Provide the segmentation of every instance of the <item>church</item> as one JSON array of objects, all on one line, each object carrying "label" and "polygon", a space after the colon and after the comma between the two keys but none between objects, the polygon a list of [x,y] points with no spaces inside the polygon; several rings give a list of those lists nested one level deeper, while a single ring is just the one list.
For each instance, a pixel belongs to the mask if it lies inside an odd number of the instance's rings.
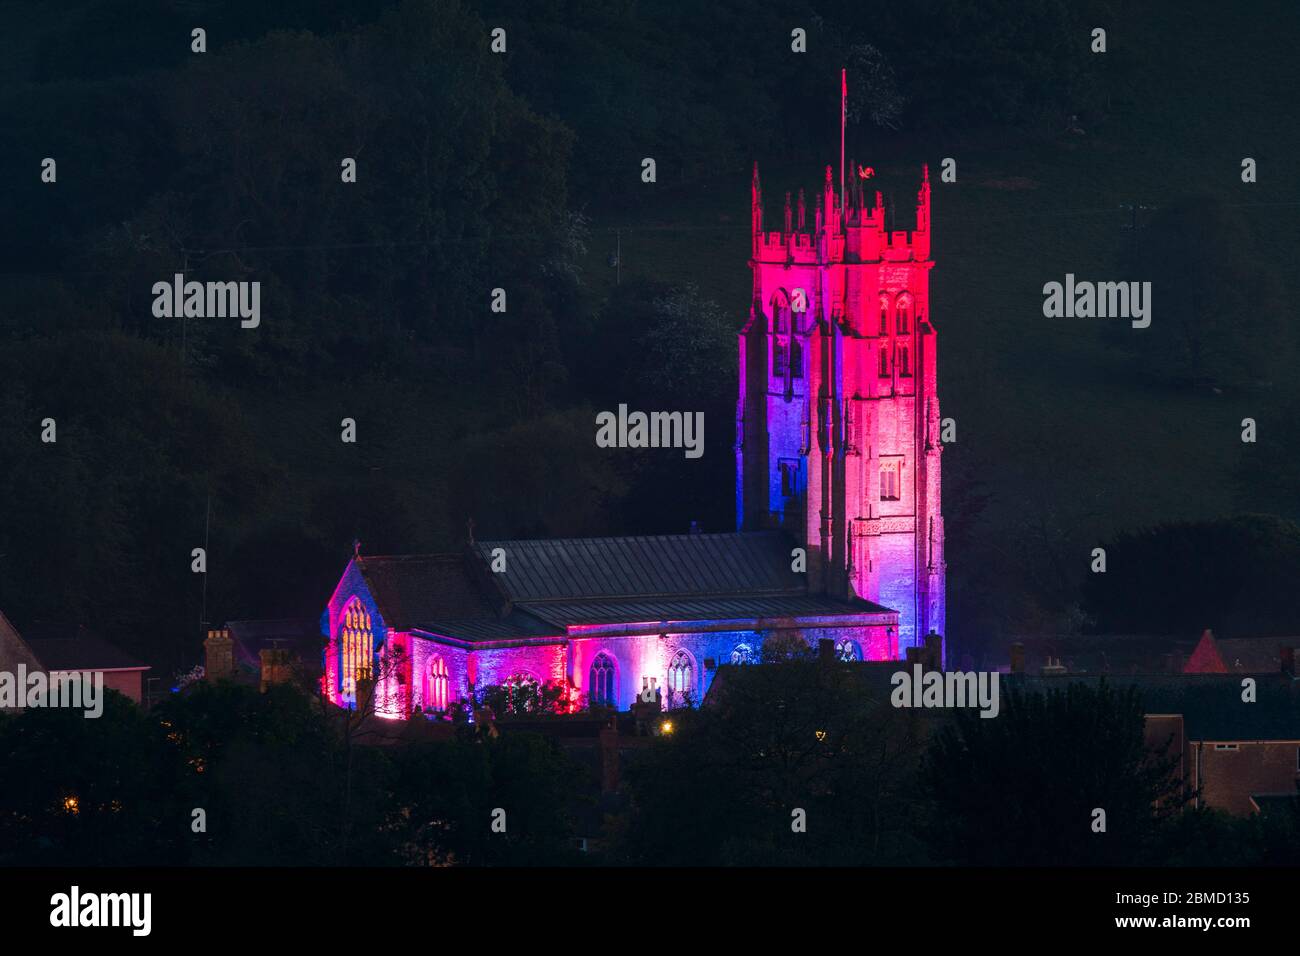
[{"label": "church", "polygon": [[739,337],[735,532],[578,539],[471,541],[460,554],[353,556],[320,619],[327,640],[322,678],[328,699],[340,706],[355,706],[358,686],[373,683],[376,714],[391,718],[443,711],[492,685],[525,682],[563,684],[571,701],[624,709],[648,692],[670,707],[699,703],[719,666],[756,660],[765,641],[777,636],[828,646],[843,660],[901,660],[929,634],[944,634],[945,582],[935,328],[929,310],[930,182],[923,169],[912,230],[894,230],[880,192],[868,198],[862,178],[836,191],[828,165],[811,214],[802,189],[794,205],[786,192],[779,230],[768,230],[757,163],[751,184],[752,303]]}]

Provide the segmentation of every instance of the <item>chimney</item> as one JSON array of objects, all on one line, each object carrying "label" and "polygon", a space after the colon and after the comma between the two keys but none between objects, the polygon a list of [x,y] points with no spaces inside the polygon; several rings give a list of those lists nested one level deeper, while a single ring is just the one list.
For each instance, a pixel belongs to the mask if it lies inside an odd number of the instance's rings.
[{"label": "chimney", "polygon": [[943,638],[932,630],[925,637],[924,641],[926,657],[928,658],[927,669],[943,671],[944,667],[943,654]]},{"label": "chimney", "polygon": [[259,653],[261,673],[260,684],[260,689],[263,694],[273,685],[289,682],[292,672],[292,663],[288,649],[276,647],[262,649]]},{"label": "chimney", "polygon": [[818,640],[818,660],[824,662],[834,662],[836,659],[834,641],[828,638],[822,638]]},{"label": "chimney", "polygon": [[1067,674],[1067,668],[1061,663],[1059,658],[1054,658],[1049,656],[1047,663],[1041,669],[1042,676],[1061,676]]},{"label": "chimney", "polygon": [[1281,665],[1281,672],[1290,676],[1294,677],[1296,673],[1295,668],[1295,646],[1279,646],[1279,654]]},{"label": "chimney", "polygon": [[204,664],[205,678],[210,681],[232,678],[234,673],[233,644],[228,627],[219,629],[209,629],[204,644]]},{"label": "chimney", "polygon": [[1014,674],[1024,673],[1025,668],[1025,648],[1023,643],[1019,642],[1014,642],[1010,648],[1010,672]]}]

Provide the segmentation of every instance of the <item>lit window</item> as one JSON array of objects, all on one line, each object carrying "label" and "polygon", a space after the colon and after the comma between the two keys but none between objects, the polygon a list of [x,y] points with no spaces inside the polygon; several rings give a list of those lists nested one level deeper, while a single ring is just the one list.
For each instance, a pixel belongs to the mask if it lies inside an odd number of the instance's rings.
[{"label": "lit window", "polygon": [[895,501],[900,500],[899,464],[895,462],[889,462],[882,465],[880,475],[880,500],[885,501]]},{"label": "lit window", "polygon": [[682,702],[684,695],[693,692],[693,665],[689,654],[684,650],[678,650],[673,656],[668,666],[667,679],[670,701],[674,703]]},{"label": "lit window", "polygon": [[448,705],[448,691],[449,683],[447,666],[445,660],[438,655],[430,659],[425,676],[424,698],[426,710],[435,711],[444,711]]},{"label": "lit window", "polygon": [[602,706],[611,706],[615,704],[615,677],[616,671],[614,659],[604,653],[599,653],[592,663],[589,674],[589,699],[591,704]]},{"label": "lit window", "polygon": [[858,646],[854,641],[847,639],[839,639],[835,645],[835,655],[838,660],[846,662],[852,662],[862,660]]},{"label": "lit window", "polygon": [[756,662],[756,655],[751,645],[744,643],[739,643],[733,650],[731,654],[730,660],[733,665],[750,664]]},{"label": "lit window", "polygon": [[355,697],[358,682],[371,678],[374,647],[374,642],[371,616],[359,599],[354,598],[345,608],[341,638],[341,689],[344,696]]}]

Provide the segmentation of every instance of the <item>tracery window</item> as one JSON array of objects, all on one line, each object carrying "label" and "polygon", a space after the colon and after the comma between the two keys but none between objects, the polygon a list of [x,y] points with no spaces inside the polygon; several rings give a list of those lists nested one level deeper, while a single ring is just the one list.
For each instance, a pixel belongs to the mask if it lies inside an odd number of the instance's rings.
[{"label": "tracery window", "polygon": [[342,694],[355,697],[357,683],[372,676],[374,641],[371,615],[359,599],[353,598],[344,611],[340,641],[341,665],[340,676]]}]

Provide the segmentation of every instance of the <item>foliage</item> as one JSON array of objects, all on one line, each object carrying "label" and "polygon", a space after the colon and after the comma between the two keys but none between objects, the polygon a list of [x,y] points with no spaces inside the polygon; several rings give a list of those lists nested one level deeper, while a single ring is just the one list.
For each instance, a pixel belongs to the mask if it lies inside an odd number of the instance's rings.
[{"label": "foliage", "polygon": [[[985,720],[973,709],[958,710],[953,724],[941,731],[926,754],[922,770],[923,797],[930,802],[926,837],[937,858],[968,865],[1112,865],[1138,862],[1151,850],[1163,821],[1174,816],[1182,802],[1172,760],[1151,754],[1144,743],[1144,709],[1135,689],[1116,690],[1103,683],[1097,689],[1078,683],[1044,694],[1003,688],[999,717]],[[1105,811],[1105,833],[1094,832],[1094,810]]]}]

